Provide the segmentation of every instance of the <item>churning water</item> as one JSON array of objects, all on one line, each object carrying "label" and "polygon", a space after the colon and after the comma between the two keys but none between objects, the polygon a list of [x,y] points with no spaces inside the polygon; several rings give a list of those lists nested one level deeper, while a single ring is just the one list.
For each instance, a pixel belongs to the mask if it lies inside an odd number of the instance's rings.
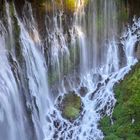
[{"label": "churning water", "polygon": [[[41,38],[35,20],[33,16],[31,4],[26,1],[23,11],[23,19],[19,18],[13,3],[12,5],[13,9],[12,14],[10,10],[11,5],[6,1],[6,9],[5,13],[6,17],[7,25],[4,25],[4,21],[0,18],[0,101],[0,140],[102,140],[104,136],[99,127],[99,121],[105,113],[106,114],[111,117],[111,116],[116,100],[114,97],[113,88],[114,84],[121,80],[125,75],[137,61],[134,54],[135,45],[140,39],[140,20],[135,19],[132,27],[128,26],[119,39],[115,36],[118,34],[118,26],[116,18],[117,8],[113,0],[91,0],[89,2],[88,9],[81,8],[74,13],[73,21],[71,26],[68,30],[69,36],[65,33],[62,21],[63,19],[63,12],[55,13],[52,18],[52,24],[53,28],[50,31],[46,21],[46,29],[43,29],[49,34],[44,38],[45,42]],[[58,97],[67,93],[70,91],[74,91],[81,97],[83,104],[83,110],[80,116],[72,123],[62,117],[60,112],[57,107]],[[79,91],[83,87],[87,89],[87,93],[83,97]],[[55,84],[54,81],[50,83],[50,76],[55,78]],[[48,48],[48,57],[44,51],[44,48]],[[15,31],[15,25],[18,30],[18,37]]]}]

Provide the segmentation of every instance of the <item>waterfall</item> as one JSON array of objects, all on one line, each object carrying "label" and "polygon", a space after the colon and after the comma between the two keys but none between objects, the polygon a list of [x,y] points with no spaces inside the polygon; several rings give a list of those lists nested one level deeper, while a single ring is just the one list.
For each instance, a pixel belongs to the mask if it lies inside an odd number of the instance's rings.
[{"label": "waterfall", "polygon": [[[44,21],[45,31],[45,35],[43,38],[41,32],[39,32],[38,24],[33,12],[32,4],[26,1],[22,10],[22,17],[19,15],[14,2],[4,2],[5,9],[5,19],[0,19],[0,104],[0,140],[84,140],[101,140],[105,137],[99,127],[99,121],[105,114],[111,117],[116,101],[113,90],[113,86],[127,74],[131,70],[131,66],[135,64],[137,60],[134,55],[135,45],[140,39],[140,19],[134,19],[132,26],[128,26],[121,36],[118,28],[119,24],[116,17],[118,8],[115,1],[111,0],[89,0],[87,8],[83,7],[81,0],[76,1],[79,8],[72,14],[68,15],[62,10],[57,10],[56,7],[55,2],[52,0],[52,17],[46,11]],[[83,103],[83,110],[78,118],[72,122],[65,119],[61,114],[61,112],[58,107],[59,98],[68,93],[73,90],[81,99]],[[83,96],[81,95],[80,90],[83,87],[87,89],[87,93]],[[65,25],[69,22],[69,25]]]},{"label": "waterfall", "polygon": [[1,67],[0,72],[0,130],[1,128],[0,136],[1,134],[0,139],[9,139],[13,140],[21,138],[22,140],[25,139],[26,139],[26,134],[24,124],[24,110],[22,104],[23,102],[19,93],[18,84],[17,86],[16,80],[12,71],[12,67],[11,67],[9,62],[8,61],[7,55],[8,53],[6,49],[6,41],[4,37],[7,33],[1,23],[0,27],[0,31],[1,29],[2,33],[0,36],[0,63]]},{"label": "waterfall", "polygon": [[[4,100],[1,103],[1,122],[2,120],[1,128],[4,127],[1,137],[3,139],[10,139],[14,140],[19,139],[32,139],[30,138],[39,139],[43,139],[43,129],[46,119],[46,115],[49,110],[51,103],[51,98],[49,95],[47,76],[47,68],[44,56],[41,52],[41,41],[37,36],[37,32],[34,25],[32,25],[32,37],[29,31],[17,16],[17,14],[13,4],[14,16],[16,17],[17,23],[19,27],[20,33],[18,42],[21,49],[22,53],[20,57],[23,57],[26,69],[26,80],[27,87],[24,85],[17,85],[19,84],[23,84],[25,83],[19,82],[21,77],[14,76],[15,72],[15,68],[21,75],[25,71],[20,69],[20,65],[16,59],[16,54],[10,51],[11,60],[14,64],[10,69],[10,62],[8,62],[8,50],[6,50],[6,39],[5,41],[6,35],[2,34],[1,39],[1,43],[0,41],[2,47],[1,51],[6,53],[1,55],[1,67],[2,65],[1,74],[1,88],[2,86],[1,93],[1,98]],[[11,26],[8,30],[10,38],[11,48],[17,48],[16,44],[12,43],[11,40],[14,40],[12,34],[13,31]],[[9,12],[9,5],[10,4],[6,3],[7,9],[8,7],[7,14],[9,19],[8,25],[11,24],[12,19]],[[32,131],[35,131],[33,135],[27,132],[26,133],[26,129],[35,129]],[[23,95],[28,97],[23,97],[22,93],[30,95]],[[26,124],[29,120],[31,119],[30,124]],[[7,125],[11,125],[9,130],[8,129]],[[9,135],[4,133],[9,131]],[[21,90],[20,92],[19,88],[23,88]],[[24,89],[24,88],[28,88],[28,90]],[[33,122],[33,126],[27,126],[32,125]],[[30,13],[32,17],[32,13]],[[46,108],[45,110],[42,108]],[[35,21],[30,21],[33,22]]]},{"label": "waterfall", "polygon": [[[128,32],[124,32],[123,39],[120,41],[122,42],[124,51],[127,61],[124,67],[120,68],[119,65],[119,61],[121,61],[118,54],[118,50],[120,46],[114,41],[114,39],[109,42],[108,44],[108,48],[106,60],[104,65],[97,70],[96,73],[100,74],[102,77],[100,81],[96,81],[96,82],[91,80],[91,77],[93,77],[93,73],[89,73],[82,79],[80,84],[79,87],[84,85],[84,86],[88,88],[89,92],[86,96],[81,99],[84,103],[84,109],[82,119],[80,118],[75,121],[74,124],[72,124],[61,118],[61,116],[57,110],[55,110],[55,114],[53,120],[54,122],[58,123],[58,131],[56,130],[57,126],[53,126],[53,128],[55,132],[53,138],[56,139],[74,139],[72,140],[78,139],[82,140],[83,139],[93,139],[91,140],[103,139],[103,133],[99,130],[98,126],[98,122],[104,113],[108,115],[109,116],[111,116],[116,100],[114,97],[113,88],[114,84],[118,82],[120,80],[129,72],[131,65],[134,65],[137,61],[135,57],[132,57],[133,52],[134,54],[135,43],[138,41],[137,38],[140,34],[137,32],[138,34],[132,34],[132,32],[136,32],[136,30],[139,30],[140,26],[140,22],[139,21],[135,22],[132,28],[128,28]],[[72,87],[78,94],[78,88]],[[132,50],[130,54],[130,51],[127,50]],[[131,58],[131,61],[128,60]],[[128,46],[128,42],[130,43]]]}]

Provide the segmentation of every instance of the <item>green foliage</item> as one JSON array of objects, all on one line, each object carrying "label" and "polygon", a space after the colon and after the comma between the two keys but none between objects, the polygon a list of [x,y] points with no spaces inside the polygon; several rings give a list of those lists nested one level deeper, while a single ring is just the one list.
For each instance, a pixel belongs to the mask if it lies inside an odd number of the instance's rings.
[{"label": "green foliage", "polygon": [[76,8],[76,4],[75,0],[65,0],[64,3],[65,1],[64,5],[66,9],[67,10],[73,12],[74,12]]},{"label": "green foliage", "polygon": [[128,11],[125,10],[127,9],[123,9],[119,11],[117,16],[118,20],[123,21],[127,21],[129,17],[129,15]]},{"label": "green foliage", "polygon": [[74,93],[70,93],[66,95],[65,96],[62,102],[63,105],[61,106],[63,106],[62,111],[62,116],[67,119],[70,120],[70,121],[75,119],[80,115],[82,103],[81,102],[81,98]]},{"label": "green foliage", "polygon": [[64,111],[63,115],[67,117],[66,118],[72,119],[73,118],[74,118],[79,115],[79,110],[71,106],[67,106]]},{"label": "green foliage", "polygon": [[[85,7],[88,3],[88,0],[84,0],[80,1],[82,2],[82,6],[81,4],[80,7],[79,6],[77,3],[78,3],[78,0],[57,0],[53,1],[53,3],[54,4],[56,9],[63,10],[64,12],[69,14],[70,13],[74,13],[77,9],[78,11],[78,8]],[[53,12],[53,8],[50,0],[40,0],[39,2],[38,0],[38,5],[41,6],[42,6],[42,11],[43,9],[43,7],[46,11]]]},{"label": "green foliage", "polygon": [[[80,8],[82,7],[79,7],[78,2],[78,0],[63,0],[64,4],[64,8],[66,12],[74,12]],[[87,5],[88,1],[89,0],[81,0],[82,5],[80,6],[85,7]]]},{"label": "green foliage", "polygon": [[59,71],[60,68],[60,70],[62,75],[66,75],[71,72],[72,68],[74,68],[74,66],[70,61],[67,56],[64,56],[60,58],[60,63],[59,61],[60,66],[58,70],[58,68],[57,65],[55,69],[51,68],[51,69],[48,74],[48,79],[49,85],[51,85],[58,81],[59,79],[60,77],[61,79],[61,75],[58,74],[60,74]]},{"label": "green foliage", "polygon": [[111,133],[108,137],[107,135],[105,139],[108,140],[122,140],[120,139],[115,135]]},{"label": "green foliage", "polygon": [[131,72],[117,85],[114,88],[115,94],[116,92],[117,103],[113,113],[113,115],[112,117],[114,121],[114,125],[110,123],[110,118],[108,117],[104,117],[101,121],[101,126],[103,131],[105,135],[105,140],[140,140],[140,63],[137,64],[137,65],[133,67]]}]

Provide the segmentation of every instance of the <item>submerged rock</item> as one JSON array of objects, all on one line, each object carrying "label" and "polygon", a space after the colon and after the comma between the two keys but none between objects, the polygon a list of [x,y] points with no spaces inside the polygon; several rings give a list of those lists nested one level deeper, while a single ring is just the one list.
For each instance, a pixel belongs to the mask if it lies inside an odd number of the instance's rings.
[{"label": "submerged rock", "polygon": [[79,90],[80,95],[83,97],[88,93],[88,91],[87,87],[81,87]]},{"label": "submerged rock", "polygon": [[70,121],[72,121],[76,119],[80,114],[82,110],[82,102],[80,97],[73,92],[70,93],[65,95],[61,103],[61,106],[62,116]]}]

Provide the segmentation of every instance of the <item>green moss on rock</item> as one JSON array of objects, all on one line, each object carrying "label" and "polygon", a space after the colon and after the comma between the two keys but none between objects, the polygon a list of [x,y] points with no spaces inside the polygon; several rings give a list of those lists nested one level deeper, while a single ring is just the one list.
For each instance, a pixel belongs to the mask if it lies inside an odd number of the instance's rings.
[{"label": "green moss on rock", "polygon": [[67,119],[71,121],[75,120],[80,114],[80,113],[82,109],[82,102],[80,97],[73,92],[65,95],[63,100],[62,103],[62,116]]},{"label": "green moss on rock", "polygon": [[117,103],[113,113],[112,119],[113,117],[114,122],[112,125],[109,117],[104,117],[101,121],[101,127],[105,135],[105,140],[140,140],[140,63],[137,63],[132,69],[129,74],[127,74],[123,80],[118,84],[114,87],[115,94],[117,99]]},{"label": "green moss on rock", "polygon": [[[80,58],[79,54],[80,56],[79,51],[79,47],[77,46],[78,47],[70,46],[69,44],[70,57],[66,56],[68,55],[65,56],[65,55],[59,58],[60,62],[59,60],[60,66],[60,71],[63,72],[63,75],[67,75],[73,72],[74,68],[75,69],[77,68],[74,66],[78,66],[79,62],[79,56]],[[59,70],[58,68],[54,70],[53,69],[50,65],[48,73],[48,82],[50,86],[54,85],[57,81],[58,83],[59,77]],[[61,77],[59,78],[63,78],[65,77]]]},{"label": "green moss on rock", "polygon": [[14,44],[13,44],[15,47],[15,53],[18,61],[21,63],[22,59],[22,53],[20,43],[20,32],[21,32],[18,22],[17,18],[15,14],[14,3],[12,0],[10,3],[10,15],[12,19],[12,24],[13,30],[12,31],[14,38]]}]

